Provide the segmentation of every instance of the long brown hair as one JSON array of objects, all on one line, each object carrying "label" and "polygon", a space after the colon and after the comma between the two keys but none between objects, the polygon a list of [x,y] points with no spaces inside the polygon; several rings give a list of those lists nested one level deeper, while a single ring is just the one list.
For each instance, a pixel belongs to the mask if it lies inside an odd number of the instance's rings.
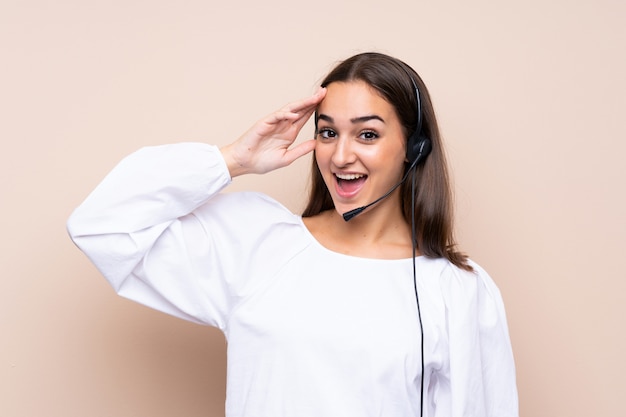
[{"label": "long brown hair", "polygon": [[[455,265],[466,270],[472,270],[465,255],[456,250],[453,233],[452,197],[445,155],[434,111],[428,90],[420,77],[410,66],[399,60],[384,54],[368,52],[356,55],[340,63],[326,76],[321,85],[325,87],[333,82],[363,81],[372,87],[388,102],[393,106],[403,127],[406,139],[416,129],[418,114],[416,110],[418,106],[414,84],[418,87],[421,104],[422,120],[422,134],[430,138],[432,149],[426,160],[415,168],[416,182],[416,194],[412,197],[411,182],[406,180],[401,186],[400,196],[405,220],[411,225],[411,209],[413,197],[415,198],[415,232],[417,249],[426,257],[447,259]],[[316,162],[313,157],[311,186],[308,202],[302,217],[310,217],[335,207]],[[405,170],[409,169],[409,164],[405,164]]]}]

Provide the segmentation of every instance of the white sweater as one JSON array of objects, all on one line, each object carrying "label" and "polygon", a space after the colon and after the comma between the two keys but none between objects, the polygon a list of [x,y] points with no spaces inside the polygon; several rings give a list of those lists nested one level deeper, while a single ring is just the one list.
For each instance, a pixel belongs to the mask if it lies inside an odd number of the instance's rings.
[{"label": "white sweater", "polygon": [[[227,417],[388,417],[419,416],[421,363],[420,334],[413,284],[412,259],[389,260],[358,258],[333,252],[320,245],[304,226],[301,218],[266,196],[256,193],[218,193],[232,181],[218,148],[206,144],[186,143],[145,148],[124,159],[74,212],[67,225],[71,236],[120,295],[178,317],[220,328],[228,340]],[[518,415],[514,364],[503,304],[499,291],[487,273],[474,263],[476,274],[460,270],[445,260],[417,257],[417,283],[424,327],[425,365],[424,416],[450,417],[473,416],[509,417]]]}]

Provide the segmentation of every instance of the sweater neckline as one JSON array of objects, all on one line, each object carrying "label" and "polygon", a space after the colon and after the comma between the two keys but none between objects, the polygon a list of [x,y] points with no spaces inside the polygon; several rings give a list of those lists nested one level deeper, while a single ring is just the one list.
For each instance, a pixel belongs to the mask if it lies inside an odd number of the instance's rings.
[{"label": "sweater neckline", "polygon": [[[329,249],[317,240],[304,223],[302,216],[297,216],[299,225],[301,227],[305,234],[314,245],[323,251],[334,256],[350,260],[366,261],[371,262],[396,263],[407,263],[413,261],[413,257],[403,258],[376,258],[364,257],[353,255],[349,255]],[[414,258],[419,262],[425,256],[419,255]]]}]

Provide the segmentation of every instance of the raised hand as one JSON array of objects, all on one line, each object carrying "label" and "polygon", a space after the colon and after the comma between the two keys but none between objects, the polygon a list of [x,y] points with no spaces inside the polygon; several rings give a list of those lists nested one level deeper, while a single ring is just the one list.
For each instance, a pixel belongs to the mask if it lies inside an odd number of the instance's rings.
[{"label": "raised hand", "polygon": [[291,148],[301,129],[313,113],[326,94],[326,88],[320,88],[315,94],[305,99],[290,104],[258,121],[236,141],[222,148],[221,150],[232,177],[249,173],[262,174],[288,165],[300,157],[312,151],[316,145],[314,139],[307,140]]}]

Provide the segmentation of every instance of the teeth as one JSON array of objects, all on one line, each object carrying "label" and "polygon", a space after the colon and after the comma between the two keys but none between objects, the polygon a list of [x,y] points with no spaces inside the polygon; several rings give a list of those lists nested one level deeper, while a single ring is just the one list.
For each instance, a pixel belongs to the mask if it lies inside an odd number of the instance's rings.
[{"label": "teeth", "polygon": [[354,180],[359,178],[364,177],[364,174],[336,174],[336,177],[342,180]]}]

